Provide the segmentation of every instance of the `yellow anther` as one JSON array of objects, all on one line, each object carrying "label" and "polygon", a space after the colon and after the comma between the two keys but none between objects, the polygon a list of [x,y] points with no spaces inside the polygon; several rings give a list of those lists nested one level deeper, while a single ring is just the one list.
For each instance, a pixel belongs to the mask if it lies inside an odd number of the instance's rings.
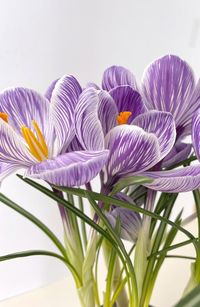
[{"label": "yellow anther", "polygon": [[118,124],[118,125],[127,124],[129,118],[132,114],[132,112],[126,111],[124,112],[120,112],[120,114],[116,117]]},{"label": "yellow anther", "polygon": [[[32,122],[36,132],[36,135],[32,132],[30,128],[23,126],[21,127],[21,131],[24,138],[28,146],[30,151],[35,158],[40,161],[42,161],[46,159],[48,159],[48,148],[45,141],[44,137],[39,127],[35,121],[33,120]],[[37,138],[36,136],[37,134]]]},{"label": "yellow anther", "polygon": [[1,112],[0,113],[0,118],[6,122],[7,124],[8,122],[8,114]]},{"label": "yellow anther", "polygon": [[46,157],[48,157],[48,148],[45,141],[44,136],[43,136],[41,131],[37,123],[35,123],[37,122],[33,120],[32,123],[34,127],[39,141],[41,145],[43,150]]}]

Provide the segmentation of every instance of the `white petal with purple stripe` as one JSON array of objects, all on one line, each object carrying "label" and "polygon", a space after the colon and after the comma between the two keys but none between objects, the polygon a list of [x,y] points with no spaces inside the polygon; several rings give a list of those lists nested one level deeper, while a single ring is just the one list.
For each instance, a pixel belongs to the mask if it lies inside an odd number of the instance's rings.
[{"label": "white petal with purple stripe", "polygon": [[59,156],[54,159],[45,161],[34,165],[30,167],[27,171],[25,175],[34,178],[42,179],[52,184],[60,186],[69,186],[67,187],[76,186],[80,186],[92,180],[100,171],[104,165],[106,161],[108,154],[108,150],[102,151],[84,151],[72,152],[64,154]]}]

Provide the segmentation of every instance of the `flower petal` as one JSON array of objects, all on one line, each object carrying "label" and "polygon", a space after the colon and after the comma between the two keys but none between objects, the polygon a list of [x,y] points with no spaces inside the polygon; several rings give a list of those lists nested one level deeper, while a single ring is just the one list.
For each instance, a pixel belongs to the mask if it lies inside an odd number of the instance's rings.
[{"label": "flower petal", "polygon": [[82,90],[77,80],[72,76],[66,75],[59,79],[59,80],[56,84],[52,94],[50,107],[51,113],[50,121],[54,124],[56,137],[57,137],[57,154],[66,150],[67,147],[71,141],[74,136],[74,112],[77,102]]},{"label": "flower petal", "polygon": [[54,89],[56,84],[59,79],[57,79],[53,81],[47,89],[46,94],[45,92],[45,96],[50,102],[52,94],[52,93]]},{"label": "flower petal", "polygon": [[178,129],[184,129],[184,135],[186,135],[190,134],[191,130],[191,126],[193,114],[200,108],[200,78],[194,90],[193,94],[188,102],[188,106],[186,111],[181,118],[179,125],[181,127]]},{"label": "flower petal", "polygon": [[108,213],[106,215],[109,221],[113,228],[115,228],[116,222],[119,217],[120,221],[120,225],[121,227],[120,232],[120,236],[121,238],[129,241],[134,242],[136,241],[138,236],[138,232],[141,226],[141,218],[139,214],[128,209],[117,207],[115,209]]},{"label": "flower petal", "polygon": [[105,135],[114,127],[117,125],[117,121],[116,118],[118,114],[118,111],[115,102],[108,92],[102,90],[98,92],[99,100],[98,116],[101,123],[104,134]]},{"label": "flower petal", "polygon": [[100,90],[100,88],[97,84],[92,82],[88,82],[86,85],[86,89],[87,88],[91,87],[97,89],[95,90]]},{"label": "flower petal", "polygon": [[35,91],[27,88],[18,87],[13,89],[8,89],[0,94],[0,112],[8,113],[8,119],[9,123],[15,130],[15,131],[21,135],[21,127],[24,126],[32,128],[32,120],[36,121],[47,142],[49,138],[49,129],[48,125],[49,121],[49,102],[46,98]]},{"label": "flower petal", "polygon": [[104,136],[102,128],[101,123],[98,117],[99,101],[98,91],[93,88],[86,88],[80,96],[75,112],[76,135],[83,148],[89,150],[100,150],[104,149]]},{"label": "flower petal", "polygon": [[169,167],[175,165],[175,164],[188,158],[189,154],[191,153],[192,145],[190,144],[183,143],[179,142],[181,143],[175,143],[175,144],[172,149],[167,156],[163,159],[162,166],[163,167]]},{"label": "flower petal", "polygon": [[113,128],[107,135],[105,139],[105,148],[109,149],[110,153],[104,170],[105,174],[104,182],[111,180],[115,176],[125,175],[134,173],[135,174],[140,172],[146,170],[156,164],[160,159],[160,148],[157,137],[154,135],[146,132],[141,128],[136,126],[130,125],[122,125]]},{"label": "flower petal", "polygon": [[17,170],[21,168],[19,165],[4,163],[0,163],[0,183],[8,176],[15,172]]},{"label": "flower petal", "polygon": [[128,85],[132,87],[133,89],[137,89],[136,81],[134,75],[127,69],[121,66],[112,66],[108,68],[107,68],[104,73],[103,75],[102,86],[103,89],[109,91],[114,88],[121,85]]},{"label": "flower petal", "polygon": [[25,175],[34,178],[42,179],[52,184],[60,186],[69,186],[67,187],[75,186],[79,186],[84,184],[90,181],[99,173],[106,161],[108,154],[108,150],[102,151],[84,151],[72,152],[64,154],[59,156],[53,160],[48,160],[34,165],[28,169]]},{"label": "flower petal", "polygon": [[194,90],[195,84],[193,73],[191,69],[187,63],[178,57],[173,55],[167,55],[153,62],[147,69],[144,74],[142,91],[148,108],[157,110],[170,112],[174,117],[177,127],[186,109],[187,109],[188,103]]},{"label": "flower petal", "polygon": [[200,187],[200,165],[193,165],[195,166],[190,166],[180,169],[164,171],[146,172],[143,173],[143,175],[147,176],[153,179],[155,180],[153,182],[148,184],[143,184],[147,187],[151,189],[163,192],[177,193],[191,191]]},{"label": "flower petal", "polygon": [[169,153],[173,146],[175,141],[176,135],[175,123],[171,114],[166,112],[152,111],[149,112],[141,115],[140,115],[131,123],[138,126],[142,128],[147,132],[155,134],[158,139],[160,147],[161,153],[161,159],[163,158]]},{"label": "flower petal", "polygon": [[32,164],[37,162],[37,161],[34,157],[29,151],[22,138],[16,133],[12,127],[1,119],[0,120],[0,162],[19,165],[22,166],[29,166]]},{"label": "flower petal", "polygon": [[192,140],[194,149],[197,157],[200,162],[200,110],[199,110],[196,112],[195,113],[193,117],[192,126]]},{"label": "flower petal", "polygon": [[128,124],[132,122],[134,118],[143,113],[146,111],[146,108],[139,93],[129,86],[125,85],[123,86],[119,86],[113,89],[109,92],[110,94],[113,98],[117,106],[118,112],[118,113],[128,111],[132,112],[132,114],[129,118]]}]

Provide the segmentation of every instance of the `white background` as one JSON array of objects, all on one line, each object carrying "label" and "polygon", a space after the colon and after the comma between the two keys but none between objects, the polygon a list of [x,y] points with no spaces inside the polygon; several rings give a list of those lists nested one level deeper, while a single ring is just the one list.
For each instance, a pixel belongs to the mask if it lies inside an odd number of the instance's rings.
[{"label": "white background", "polygon": [[[51,81],[65,73],[73,74],[78,78],[82,85],[89,81],[100,82],[103,71],[107,66],[114,64],[124,65],[132,70],[139,80],[146,65],[155,58],[168,53],[177,54],[187,60],[193,67],[197,76],[200,76],[200,0],[172,0],[168,1],[154,0],[126,0],[122,1],[114,0],[89,1],[85,0],[0,0],[0,89],[7,87],[21,85],[36,89],[43,93]],[[34,257],[35,258],[0,263],[0,299],[4,299],[59,279],[67,275],[62,264],[48,258]],[[0,204],[0,254],[35,248],[47,249],[54,248],[47,238],[33,225],[9,209]],[[32,212],[49,225],[58,235],[62,236],[61,225],[56,207],[53,202],[48,203],[46,198],[21,182],[13,175],[2,184],[2,192]],[[165,283],[162,279],[160,293],[165,300],[168,295],[176,295],[169,286],[165,290]],[[191,211],[192,203],[187,195],[182,198],[181,205],[185,205],[187,211]],[[167,284],[170,285],[170,278],[175,278],[172,271]],[[177,283],[179,283],[179,276],[177,276]]]}]

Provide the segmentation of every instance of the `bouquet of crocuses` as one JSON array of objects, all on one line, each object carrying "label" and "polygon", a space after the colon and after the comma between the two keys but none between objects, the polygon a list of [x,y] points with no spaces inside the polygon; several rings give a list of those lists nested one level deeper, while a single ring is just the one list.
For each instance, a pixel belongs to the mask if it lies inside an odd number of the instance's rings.
[{"label": "bouquet of crocuses", "polygon": [[[54,257],[63,262],[73,276],[82,307],[102,306],[107,307],[146,307],[150,305],[153,289],[162,264],[170,251],[187,244],[192,244],[196,256],[191,263],[191,276],[183,292],[183,296],[176,306],[200,306],[200,191],[200,110],[200,82],[196,84],[192,70],[185,61],[174,55],[168,55],[154,61],[145,70],[141,84],[137,82],[132,72],[122,66],[112,66],[105,70],[101,87],[91,82],[83,88],[72,75],[65,75],[51,84],[44,96],[34,90],[21,87],[7,89],[0,93],[0,180],[20,169],[25,169],[23,176],[17,175],[25,183],[54,200],[59,210],[63,225],[64,237],[63,242],[40,220],[1,193],[0,201],[28,219],[43,231],[56,246],[57,252],[42,250],[32,250],[1,256],[0,261],[36,255],[44,255]],[[185,229],[181,212],[176,212],[176,218],[170,217],[179,193],[191,191],[196,207],[196,216],[199,232],[198,238]],[[99,257],[104,257],[107,270],[104,274],[99,268]],[[177,244],[173,242],[178,232],[182,232],[186,238]],[[99,289],[99,275],[105,274],[104,289]],[[91,182],[94,177],[99,177],[99,184],[96,188]],[[91,208],[90,215],[85,210],[86,206]],[[187,258],[186,254],[177,257]]]}]

